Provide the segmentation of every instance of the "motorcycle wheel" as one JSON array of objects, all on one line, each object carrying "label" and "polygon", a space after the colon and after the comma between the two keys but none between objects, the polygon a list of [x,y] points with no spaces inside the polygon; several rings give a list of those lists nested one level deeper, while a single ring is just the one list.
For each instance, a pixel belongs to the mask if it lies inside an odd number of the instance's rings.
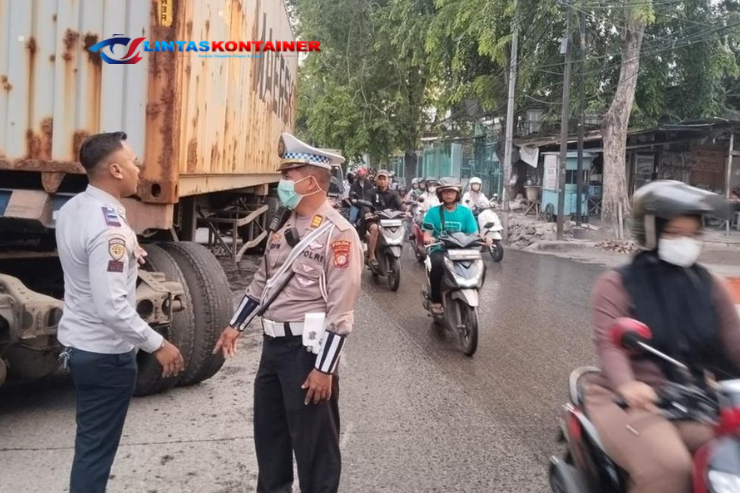
[{"label": "motorcycle wheel", "polygon": [[574,467],[559,459],[554,459],[551,464],[549,475],[550,485],[553,493],[586,493],[585,483],[580,474]]},{"label": "motorcycle wheel", "polygon": [[479,329],[478,316],[477,310],[474,308],[461,301],[458,301],[458,305],[460,312],[462,325],[465,327],[461,330],[460,337],[461,344],[464,354],[468,356],[472,356],[477,351]]},{"label": "motorcycle wheel", "polygon": [[401,275],[399,258],[391,256],[387,256],[388,269],[386,275],[388,282],[389,289],[394,292],[398,290],[400,283],[400,279]]},{"label": "motorcycle wheel", "polygon": [[490,255],[493,261],[497,263],[503,259],[504,255],[504,250],[500,240],[493,240],[493,246],[489,250]]}]

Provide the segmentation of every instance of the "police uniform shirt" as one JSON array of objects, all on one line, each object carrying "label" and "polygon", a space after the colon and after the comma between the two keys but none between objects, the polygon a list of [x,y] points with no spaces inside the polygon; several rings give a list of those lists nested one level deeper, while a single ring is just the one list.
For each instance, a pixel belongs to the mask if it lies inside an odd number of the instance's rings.
[{"label": "police uniform shirt", "polygon": [[292,250],[284,235],[287,228],[296,227],[301,239],[328,220],[334,226],[311,243],[291,265],[294,275],[270,306],[264,315],[265,319],[277,322],[303,322],[307,313],[321,312],[326,314],[325,326],[335,333],[344,336],[351,332],[354,322],[354,307],[360,292],[363,263],[363,253],[357,231],[326,201],[312,217],[299,217],[294,214],[283,227],[269,238],[266,256],[247,291],[247,296],[260,300],[267,279],[280,269]]},{"label": "police uniform shirt", "polygon": [[66,203],[60,210],[57,217],[56,234],[59,257],[63,268],[65,290],[63,315],[59,324],[57,337],[61,344],[86,351],[107,354],[124,354],[138,347],[150,353],[162,346],[163,337],[151,328],[136,312],[136,285],[138,273],[136,235],[126,222],[125,209],[118,200],[101,190],[90,185],[84,193],[79,194]]}]

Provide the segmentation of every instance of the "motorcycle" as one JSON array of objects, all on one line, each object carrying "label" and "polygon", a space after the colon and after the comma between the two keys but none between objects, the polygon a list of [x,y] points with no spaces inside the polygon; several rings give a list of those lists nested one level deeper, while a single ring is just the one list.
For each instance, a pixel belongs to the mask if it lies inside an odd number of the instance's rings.
[{"label": "motorcycle", "polygon": [[484,208],[476,207],[473,208],[473,213],[478,223],[479,229],[487,240],[486,250],[490,255],[493,261],[497,263],[503,259],[504,255],[503,240],[502,235],[503,227],[498,216],[494,211],[496,204],[492,199],[489,206]]},{"label": "motorcycle", "polygon": [[405,228],[403,224],[406,212],[387,209],[379,211],[368,201],[358,201],[356,202],[369,210],[368,217],[371,221],[377,219],[379,226],[379,234],[376,249],[376,258],[378,262],[378,269],[373,269],[369,267],[374,277],[386,277],[390,291],[397,291],[400,285],[401,271],[400,259],[405,235]]},{"label": "motorcycle", "polygon": [[442,245],[445,255],[445,267],[441,285],[443,312],[439,314],[432,311],[430,275],[431,271],[431,256],[428,255],[425,261],[426,269],[426,283],[422,292],[423,306],[430,314],[436,324],[458,335],[464,354],[472,356],[477,349],[479,333],[479,318],[478,314],[479,292],[485,281],[486,267],[479,248],[485,242],[477,235],[467,235],[463,233],[455,233],[447,235],[443,235],[427,249]]},{"label": "motorcycle", "polygon": [[424,244],[424,235],[421,226],[425,213],[424,207],[420,207],[424,201],[424,197],[420,197],[414,207],[412,230],[412,239],[411,244],[417,261],[424,262],[427,258],[427,250]]},{"label": "motorcycle", "polygon": [[[712,382],[696,379],[686,365],[660,352],[648,344],[651,337],[650,330],[637,320],[623,318],[618,320],[611,332],[612,340],[624,349],[667,362],[678,369],[679,381],[671,381],[657,391],[659,400],[656,404],[662,416],[669,420],[699,422],[714,426],[715,438],[694,453],[693,493],[732,493],[740,491],[740,379]],[[586,493],[594,491],[605,493],[626,493],[628,487],[627,474],[608,456],[585,410],[584,403],[584,384],[590,375],[601,372],[597,367],[586,367],[575,370],[569,378],[570,402],[564,406],[559,439],[568,445],[564,457],[552,457],[549,474],[552,491],[556,493]],[[629,405],[619,397],[616,403],[625,410]]]}]

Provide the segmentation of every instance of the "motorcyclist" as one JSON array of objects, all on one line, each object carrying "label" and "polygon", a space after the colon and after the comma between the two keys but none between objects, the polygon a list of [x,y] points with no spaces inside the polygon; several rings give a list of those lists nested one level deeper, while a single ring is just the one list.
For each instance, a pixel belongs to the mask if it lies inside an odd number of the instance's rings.
[{"label": "motorcyclist", "polygon": [[[635,318],[648,326],[652,333],[651,345],[697,370],[732,373],[740,366],[740,318],[725,283],[697,262],[701,247],[702,216],[726,214],[727,202],[722,197],[676,181],[655,181],[644,186],[634,193],[632,234],[643,249],[625,267],[605,273],[597,281],[592,292],[592,311],[596,349],[602,371],[586,388],[585,401],[586,409],[609,455],[630,476],[630,493],[691,493],[692,454],[713,437],[712,427],[700,423],[669,421],[657,414],[656,403],[657,395],[665,381],[671,379],[675,368],[652,359],[629,355],[611,340],[610,331],[619,317]],[[620,395],[629,405],[625,411],[614,402]]]},{"label": "motorcyclist", "polygon": [[421,178],[413,178],[411,185],[412,188],[407,197],[407,200],[410,201],[416,202],[423,192],[420,187]]},{"label": "motorcyclist", "polygon": [[[424,242],[427,246],[432,243],[443,234],[448,233],[462,232],[468,234],[477,234],[479,230],[475,219],[470,209],[459,205],[461,198],[461,187],[459,182],[456,178],[450,177],[441,179],[438,186],[434,187],[437,198],[442,205],[435,206],[428,210],[422,222],[422,228],[424,232]],[[441,283],[444,272],[444,251],[436,247],[430,251],[431,266],[430,279],[430,293],[432,311],[439,315],[442,311]]]},{"label": "motorcyclist", "polygon": [[[376,181],[377,187],[372,197],[371,202],[377,211],[389,209],[399,211],[403,211],[403,205],[396,191],[390,189],[389,185],[390,175],[387,170],[379,170],[376,176]],[[366,221],[369,234],[368,245],[368,265],[375,271],[378,267],[378,262],[376,258],[376,249],[379,233],[379,225],[375,217],[366,217]]]},{"label": "motorcyclist", "polygon": [[439,196],[436,192],[439,181],[434,178],[427,178],[425,181],[426,191],[420,195],[420,199],[423,199],[419,207],[421,211],[425,213],[431,209],[432,207],[439,206],[441,203]]},{"label": "motorcyclist", "polygon": [[489,207],[489,201],[485,195],[481,190],[482,184],[482,180],[477,177],[472,177],[469,181],[470,190],[463,195],[462,204],[468,207],[472,210],[476,208],[483,209]]},{"label": "motorcyclist", "polygon": [[[368,172],[366,168],[359,168],[356,173],[354,182],[350,190],[349,199],[352,200],[370,200],[374,191],[374,188],[368,179]],[[360,207],[354,204],[350,212],[350,223],[356,226],[359,215]]]}]

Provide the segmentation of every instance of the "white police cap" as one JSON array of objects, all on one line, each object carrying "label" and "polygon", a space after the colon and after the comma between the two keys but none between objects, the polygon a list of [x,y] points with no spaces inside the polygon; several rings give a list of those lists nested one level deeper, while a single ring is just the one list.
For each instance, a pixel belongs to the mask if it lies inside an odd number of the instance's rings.
[{"label": "white police cap", "polygon": [[278,146],[278,151],[281,161],[278,171],[301,167],[307,165],[315,166],[327,169],[340,166],[345,160],[343,156],[315,148],[303,142],[287,132],[281,134]]}]

